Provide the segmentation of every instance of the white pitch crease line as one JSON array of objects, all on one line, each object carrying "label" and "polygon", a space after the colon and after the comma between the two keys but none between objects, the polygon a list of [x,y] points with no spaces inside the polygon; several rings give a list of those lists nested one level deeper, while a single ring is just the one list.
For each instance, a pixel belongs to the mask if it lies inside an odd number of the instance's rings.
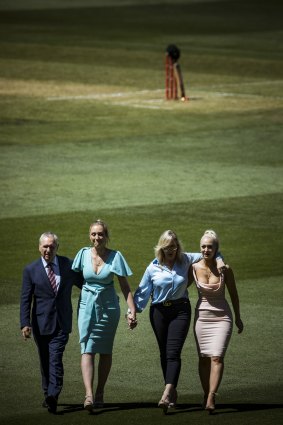
[{"label": "white pitch crease line", "polygon": [[133,103],[130,101],[115,101],[113,102],[106,102],[106,104],[118,106],[124,106],[137,108],[152,109],[174,109],[170,106],[165,104],[160,104],[159,101],[157,105],[148,104],[148,102],[138,103]]},{"label": "white pitch crease line", "polygon": [[[114,100],[112,104],[128,106],[128,105],[136,107],[154,109],[173,109],[163,103],[165,99],[163,98],[150,99],[142,96],[147,94],[154,95],[164,93],[163,89],[150,90],[146,89],[146,90],[123,92],[102,93],[73,96],[54,96],[45,98],[49,101],[88,100],[100,100],[109,103],[110,99]],[[261,98],[278,99],[283,98],[280,96],[272,96],[255,94],[214,91],[207,91],[212,88],[218,88],[236,85],[238,87],[250,84],[262,84],[259,82],[253,82],[249,83],[221,85],[216,85],[208,87],[205,89],[196,88],[195,93],[200,93],[203,99],[207,98],[216,97],[252,98],[257,99]],[[128,98],[128,101],[119,102],[115,102],[115,99],[121,99],[124,98]],[[135,101],[139,101],[143,104],[136,103],[132,103],[134,97]],[[149,103],[154,103],[157,105],[149,105]],[[274,82],[264,82],[272,84]],[[190,99],[193,99],[192,95]],[[157,106],[158,103],[161,106]]]},{"label": "white pitch crease line", "polygon": [[239,87],[243,86],[256,85],[261,85],[259,86],[266,85],[270,85],[283,83],[283,80],[266,80],[264,81],[254,81],[248,82],[234,83],[218,84],[210,86],[212,88],[214,88],[219,87],[217,88],[223,87],[234,86]]},{"label": "white pitch crease line", "polygon": [[[156,106],[141,104],[135,104],[124,102],[116,102],[112,103],[112,105],[121,106],[129,106],[135,108],[153,109],[156,110],[163,109],[165,109],[160,106]],[[166,109],[173,109],[171,108],[167,108],[166,106]]]},{"label": "white pitch crease line", "polygon": [[265,98],[274,99],[274,100],[282,98],[282,96],[278,96],[260,95],[246,94],[242,93],[216,92],[209,92],[211,93],[206,92],[206,96],[209,97],[214,97],[212,96],[221,97],[232,97],[251,98],[259,99]]},{"label": "white pitch crease line", "polygon": [[145,90],[129,92],[106,93],[98,94],[83,95],[73,96],[56,96],[48,97],[47,100],[52,100],[50,101],[57,100],[85,100],[89,99],[98,100],[110,98],[117,98],[122,97],[133,96],[142,95],[150,93],[156,93],[163,92],[163,90],[159,89],[157,90]]}]

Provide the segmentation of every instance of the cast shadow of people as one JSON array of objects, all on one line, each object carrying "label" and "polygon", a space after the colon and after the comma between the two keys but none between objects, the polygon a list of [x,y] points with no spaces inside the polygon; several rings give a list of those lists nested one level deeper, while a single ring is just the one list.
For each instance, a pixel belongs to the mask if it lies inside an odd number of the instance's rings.
[{"label": "cast shadow of people", "polygon": [[[150,408],[154,408],[157,407],[157,403],[146,402],[144,403],[138,403],[134,402],[132,403],[104,403],[103,408],[95,408],[91,414],[94,415],[99,415],[104,413],[116,411],[131,410]],[[58,407],[61,410],[56,413],[62,415],[75,412],[84,410],[83,404],[65,404],[61,403],[63,404],[58,404]],[[60,408],[64,409],[62,410]]]},{"label": "cast shadow of people", "polygon": [[[216,409],[213,413],[213,415],[221,415],[235,413],[257,411],[279,409],[283,409],[283,404],[275,403],[268,403],[264,404],[260,403],[221,403],[216,405]],[[108,412],[133,410],[144,409],[151,409],[158,408],[157,403],[147,402],[141,403],[133,402],[131,403],[105,403],[103,408],[98,408],[93,410],[92,415],[100,415]],[[200,411],[204,410],[200,404],[192,403],[179,403],[175,409],[169,409],[167,415],[174,415],[192,412]],[[58,404],[58,408],[57,415],[64,415],[85,410],[82,404],[69,404]]]},{"label": "cast shadow of people", "polygon": [[[258,411],[278,409],[283,409],[283,404],[275,403],[265,403],[267,404],[259,403],[221,403],[216,405],[216,409],[213,413],[213,415],[219,415],[244,412]],[[173,412],[168,412],[172,415],[190,412],[190,411],[203,410],[202,406],[198,405],[186,404],[178,404],[177,408]]]}]

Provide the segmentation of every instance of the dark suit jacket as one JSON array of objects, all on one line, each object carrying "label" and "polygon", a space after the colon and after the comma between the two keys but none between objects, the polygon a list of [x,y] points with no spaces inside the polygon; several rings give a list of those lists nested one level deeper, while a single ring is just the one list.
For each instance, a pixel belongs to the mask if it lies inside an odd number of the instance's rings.
[{"label": "dark suit jacket", "polygon": [[72,262],[69,258],[57,255],[61,279],[59,289],[56,296],[52,288],[45,270],[41,258],[26,266],[23,272],[23,277],[21,298],[20,311],[20,316],[21,328],[27,326],[32,327],[34,333],[38,335],[49,335],[54,332],[58,323],[61,329],[66,333],[70,333],[72,328],[72,312],[71,293],[73,284],[81,288],[83,281],[82,275],[71,270]]}]

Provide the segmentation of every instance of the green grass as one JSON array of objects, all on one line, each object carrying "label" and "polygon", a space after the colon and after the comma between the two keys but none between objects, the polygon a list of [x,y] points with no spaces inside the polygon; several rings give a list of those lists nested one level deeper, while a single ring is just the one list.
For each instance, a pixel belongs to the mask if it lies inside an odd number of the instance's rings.
[{"label": "green grass", "polygon": [[[154,247],[160,234],[167,228],[174,228],[182,240],[186,250],[192,252],[197,252],[199,248],[199,237],[206,228],[216,229],[221,235],[221,250],[229,263],[233,266],[238,279],[269,277],[278,277],[282,275],[281,260],[281,237],[270,238],[270,235],[279,235],[282,230],[281,210],[282,194],[272,194],[270,195],[223,199],[193,202],[169,204],[165,206],[153,205],[129,208],[115,208],[112,212],[108,210],[96,210],[96,217],[106,217],[111,230],[111,246],[124,252],[134,272],[132,287],[136,288],[146,265],[152,259]],[[60,214],[19,218],[8,218],[0,221],[1,231],[3,237],[0,252],[1,257],[5,258],[0,276],[1,280],[11,283],[2,289],[5,296],[0,303],[16,302],[19,295],[20,278],[22,266],[38,255],[37,240],[43,229],[52,229],[60,235],[60,252],[73,257],[80,247],[89,245],[87,225],[93,221],[94,212],[73,212]],[[24,237],[19,237],[19,220],[24,228]],[[10,240],[17,241],[17,248],[16,253],[13,245]],[[271,205],[272,211],[272,216],[268,216]],[[139,223],[134,227],[133,222]]]},{"label": "green grass", "polygon": [[[248,325],[242,335],[234,334],[226,358],[226,371],[218,397],[220,413],[209,419],[210,423],[238,423],[249,424],[256,416],[263,425],[279,419],[280,415],[280,374],[271,373],[281,361],[280,344],[281,331],[277,319],[283,308],[274,306],[272,314],[266,307],[266,287],[278,284],[275,279],[243,280],[239,288],[246,296],[242,306],[242,312]],[[162,416],[156,405],[161,393],[161,375],[156,344],[148,319],[148,310],[139,317],[139,327],[133,332],[127,331],[125,321],[121,320],[116,338],[114,354],[114,362],[105,397],[107,405],[105,409],[90,417],[82,410],[83,388],[80,376],[79,363],[78,337],[76,325],[65,354],[65,385],[61,396],[59,409],[61,416],[51,419],[51,423],[69,423],[73,424],[95,420],[99,424],[118,423],[122,421],[126,424],[141,424],[146,420],[153,424],[162,421]],[[17,410],[13,411],[14,399],[5,396],[6,403],[5,423],[35,423],[39,421],[45,424],[45,419],[50,419],[39,405],[40,386],[38,376],[38,360],[32,341],[23,342],[18,335],[18,306],[2,307],[1,314],[10,329],[1,329],[1,339],[5,339],[6,343],[3,349],[4,359],[2,377],[9,382],[9,391],[16,395],[20,389],[26,396],[19,399]],[[169,422],[185,424],[190,421],[200,425],[208,421],[207,414],[200,410],[201,390],[196,372],[197,366],[197,356],[191,329],[183,354],[183,364],[179,387],[180,408],[163,419]],[[260,348],[260,361],[255,361],[255,353],[250,351],[252,346]],[[270,302],[276,303],[276,294],[267,290]],[[196,300],[195,289],[191,289],[192,305]],[[257,287],[257,299],[255,304],[255,295],[252,288]],[[125,311],[125,303],[121,301],[122,311]],[[74,296],[74,308],[77,302]],[[270,345],[273,351],[270,357]],[[262,334],[265,336],[263,345]]]},{"label": "green grass", "polygon": [[[281,317],[282,313],[282,149],[282,97],[283,79],[282,6],[280,1],[231,0],[210,2],[186,1],[180,2],[134,1],[130,2],[90,1],[13,1],[9,8],[0,0],[0,205],[1,260],[0,277],[0,305],[2,324],[0,328],[1,356],[0,364],[1,424],[67,423],[71,425],[94,421],[99,424],[159,424],[161,420],[173,424],[260,424],[279,423],[282,417]],[[238,282],[245,330],[241,337],[234,332],[227,356],[224,379],[220,389],[218,414],[210,418],[198,408],[202,397],[197,371],[197,356],[191,328],[183,354],[183,366],[179,385],[180,409],[163,418],[156,406],[162,391],[162,382],[157,349],[146,311],[140,318],[136,332],[129,332],[121,319],[115,343],[114,362],[106,393],[107,408],[91,417],[80,410],[84,393],[79,366],[80,359],[76,321],[65,355],[65,383],[59,408],[62,415],[51,417],[40,407],[41,395],[37,354],[33,342],[22,342],[19,330],[19,298],[22,268],[38,256],[37,239],[43,231],[51,229],[60,236],[60,254],[73,257],[80,247],[88,244],[88,225],[96,217],[107,220],[111,234],[111,247],[122,251],[135,274],[129,280],[133,289],[137,287],[143,272],[153,255],[153,248],[161,232],[170,227],[178,233],[187,251],[199,251],[199,237],[206,228],[213,228],[219,233],[222,253],[233,268]],[[181,49],[181,65],[189,103],[164,101],[164,52],[168,43],[176,43]],[[196,290],[191,288],[192,306],[196,301]],[[75,309],[79,293],[75,289],[73,299]],[[126,304],[121,300],[123,313]]]}]

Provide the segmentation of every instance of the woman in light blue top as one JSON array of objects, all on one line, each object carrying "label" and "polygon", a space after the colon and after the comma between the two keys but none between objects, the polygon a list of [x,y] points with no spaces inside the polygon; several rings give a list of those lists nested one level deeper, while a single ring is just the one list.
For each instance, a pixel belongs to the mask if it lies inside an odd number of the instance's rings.
[{"label": "woman in light blue top", "polygon": [[[136,325],[136,313],[132,294],[127,279],[132,273],[126,261],[120,252],[109,249],[106,246],[109,239],[108,227],[103,221],[98,220],[90,226],[90,240],[94,246],[83,248],[77,253],[73,263],[73,270],[77,272],[83,272],[84,280],[78,308],[78,323],[82,357],[81,364],[83,379],[86,391],[84,406],[86,410],[91,411],[93,407],[103,407],[103,398],[104,388],[111,368],[113,344],[120,316],[119,300],[114,287],[114,276],[117,276],[122,292],[127,302],[130,312],[128,316],[128,325],[132,330]],[[98,381],[94,401],[93,397],[94,360],[96,352],[100,354],[98,369]]]},{"label": "woman in light blue top", "polygon": [[[189,329],[191,317],[191,308],[187,289],[189,285],[188,278],[188,274],[190,266],[202,258],[202,253],[185,253],[175,232],[171,230],[167,230],[160,237],[157,245],[155,251],[156,258],[150,263],[145,272],[137,290],[134,295],[134,301],[136,306],[137,312],[143,311],[151,297],[150,316],[150,321],[159,346],[161,364],[165,385],[164,391],[158,406],[162,408],[165,414],[170,407],[175,407],[177,399],[177,387],[181,366],[181,352]],[[220,265],[224,264],[220,258]]]}]

